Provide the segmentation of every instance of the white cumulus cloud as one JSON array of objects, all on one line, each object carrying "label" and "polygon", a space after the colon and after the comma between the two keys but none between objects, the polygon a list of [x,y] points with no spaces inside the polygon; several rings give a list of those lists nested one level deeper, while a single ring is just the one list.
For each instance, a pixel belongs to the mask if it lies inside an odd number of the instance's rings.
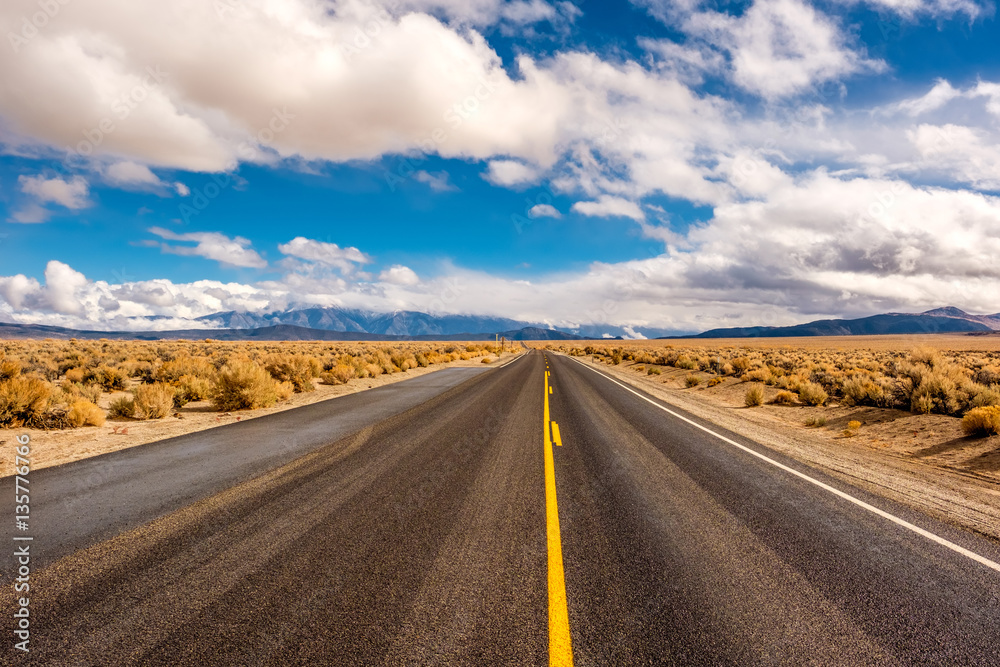
[{"label": "white cumulus cloud", "polygon": [[279,251],[292,258],[315,264],[336,268],[345,273],[350,273],[356,270],[358,266],[370,263],[372,259],[356,247],[341,247],[335,243],[325,242],[301,237],[297,237],[286,243],[278,246]]},{"label": "white cumulus cloud", "polygon": [[89,190],[89,184],[83,177],[75,176],[67,180],[58,177],[48,178],[41,176],[26,176],[22,175],[18,179],[22,192],[33,196],[41,203],[55,203],[73,210],[85,208],[92,205],[88,198]]},{"label": "white cumulus cloud", "polygon": [[165,240],[186,243],[191,243],[195,245],[181,245],[165,243],[155,243],[163,252],[185,256],[197,256],[216,261],[227,266],[253,268],[265,268],[267,263],[251,246],[250,240],[239,236],[231,238],[218,232],[202,232],[176,233],[160,227],[152,227],[148,231]]},{"label": "white cumulus cloud", "polygon": [[645,220],[645,215],[639,205],[626,199],[607,195],[603,195],[595,201],[585,201],[576,203],[570,208],[575,212],[588,216],[597,217],[624,217],[639,221]]},{"label": "white cumulus cloud", "polygon": [[394,265],[380,273],[378,277],[379,281],[396,285],[401,285],[412,286],[419,283],[419,277],[413,270],[408,267],[401,265]]}]

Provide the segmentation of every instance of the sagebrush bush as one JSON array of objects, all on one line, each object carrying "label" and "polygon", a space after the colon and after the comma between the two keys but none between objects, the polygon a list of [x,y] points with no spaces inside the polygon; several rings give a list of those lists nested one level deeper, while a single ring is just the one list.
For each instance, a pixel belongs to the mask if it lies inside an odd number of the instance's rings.
[{"label": "sagebrush bush", "polygon": [[940,365],[942,361],[939,351],[927,345],[923,345],[915,348],[911,351],[910,358],[913,363],[919,363],[934,368]]},{"label": "sagebrush bush", "polygon": [[661,375],[662,372],[660,368],[654,366],[650,366],[647,370],[647,375]]},{"label": "sagebrush bush", "polygon": [[107,392],[122,390],[126,388],[127,380],[126,374],[120,369],[106,365],[102,365],[85,372],[84,382],[96,384],[100,386]]},{"label": "sagebrush bush", "polygon": [[675,367],[680,369],[687,370],[694,370],[698,368],[698,363],[692,359],[686,356],[682,356],[677,359],[675,363]]},{"label": "sagebrush bush", "polygon": [[175,388],[174,397],[174,403],[176,407],[183,407],[187,402],[204,400],[209,397],[212,389],[212,384],[210,380],[205,378],[192,375],[184,375],[179,380]]},{"label": "sagebrush bush", "polygon": [[357,377],[357,369],[351,365],[338,364],[331,372],[336,380],[342,383],[346,383]]},{"label": "sagebrush bush", "polygon": [[293,386],[295,392],[309,392],[315,390],[312,379],[321,367],[315,359],[294,355],[270,355],[265,361],[265,368],[277,382],[290,382]]},{"label": "sagebrush bush", "polygon": [[7,380],[0,382],[0,426],[9,427],[17,427],[30,424],[42,418],[48,406],[52,391],[52,386],[47,382],[39,378],[34,377],[17,375]]},{"label": "sagebrush bush", "polygon": [[71,383],[84,383],[85,371],[81,368],[70,368],[65,371],[65,379]]},{"label": "sagebrush bush", "polygon": [[6,381],[18,377],[21,372],[21,365],[16,360],[10,359],[2,359],[0,362],[0,382]]},{"label": "sagebrush bush", "polygon": [[963,416],[961,426],[964,433],[971,436],[986,436],[1000,434],[1000,407],[997,406],[975,407]]},{"label": "sagebrush bush", "polygon": [[277,383],[276,389],[277,401],[283,401],[288,400],[295,392],[293,384],[287,381]]},{"label": "sagebrush bush", "polygon": [[212,388],[211,399],[217,410],[224,411],[262,408],[274,405],[279,400],[279,391],[278,384],[267,370],[252,361],[233,360],[220,370]]},{"label": "sagebrush bush", "polygon": [[852,420],[848,422],[848,423],[845,429],[841,434],[845,437],[852,437],[857,434],[857,432],[862,425],[860,421]]},{"label": "sagebrush bush", "polygon": [[763,405],[764,399],[764,395],[763,386],[756,384],[748,388],[745,393],[744,402],[746,407],[757,407]]},{"label": "sagebrush bush", "polygon": [[993,386],[985,387],[978,384],[970,394],[969,409],[980,407],[1000,406],[1000,391]]},{"label": "sagebrush bush", "polygon": [[1000,368],[993,366],[987,366],[977,370],[974,377],[975,382],[985,386],[1000,385]]},{"label": "sagebrush bush", "polygon": [[139,419],[160,419],[170,414],[174,406],[174,388],[165,383],[141,384],[133,390],[134,416]]},{"label": "sagebrush bush", "polygon": [[893,407],[896,402],[894,392],[893,383],[889,378],[852,378],[845,381],[842,386],[842,391],[845,405],[864,405],[885,408]]},{"label": "sagebrush bush", "polygon": [[828,399],[828,395],[821,385],[808,381],[801,384],[798,391],[799,400],[809,405],[818,406],[825,404]]},{"label": "sagebrush bush", "polygon": [[336,385],[345,384],[356,377],[356,370],[353,366],[345,365],[338,365],[331,370],[323,372],[320,377],[322,383],[328,385]]},{"label": "sagebrush bush", "polygon": [[796,402],[796,395],[789,391],[780,391],[772,401],[773,404],[780,405],[794,405]]},{"label": "sagebrush bush", "polygon": [[108,412],[108,416],[113,419],[131,419],[135,417],[135,403],[133,399],[127,396],[123,396],[111,401]]},{"label": "sagebrush bush", "polygon": [[182,355],[166,361],[151,371],[151,377],[156,381],[170,383],[179,382],[184,376],[191,376],[201,378],[210,382],[217,370],[209,359],[202,357],[194,357],[187,355]]},{"label": "sagebrush bush", "polygon": [[766,384],[773,384],[775,380],[773,375],[770,369],[766,367],[761,367],[750,370],[744,373],[740,378],[745,382],[758,382]]},{"label": "sagebrush bush", "polygon": [[701,379],[698,375],[691,374],[685,377],[685,383],[686,387],[691,388],[697,386],[701,383]]},{"label": "sagebrush bush", "polygon": [[59,395],[52,399],[61,404],[69,405],[76,400],[81,399],[97,404],[100,400],[101,396],[103,392],[101,387],[97,385],[86,385],[75,383],[68,383],[64,382],[60,388]]},{"label": "sagebrush bush", "polygon": [[72,403],[67,413],[66,417],[72,427],[91,426],[102,426],[105,421],[105,413],[96,405],[87,400],[79,399]]}]

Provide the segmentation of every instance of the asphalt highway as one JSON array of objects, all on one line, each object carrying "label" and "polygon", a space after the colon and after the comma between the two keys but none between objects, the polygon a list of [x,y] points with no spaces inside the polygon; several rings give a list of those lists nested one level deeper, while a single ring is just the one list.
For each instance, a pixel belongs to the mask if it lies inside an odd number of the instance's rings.
[{"label": "asphalt highway", "polygon": [[[350,416],[365,423],[273,469],[241,478],[168,512],[133,513],[129,523],[93,521],[89,545],[31,572],[31,654],[13,656],[19,664],[70,665],[702,665],[807,664],[830,665],[1000,665],[1000,549],[997,544],[851,487],[730,432],[693,418],[568,357],[534,351],[501,368],[475,374],[407,409],[377,419],[378,400],[359,402]],[[324,419],[328,429],[337,419],[317,408],[291,418],[304,429]],[[4,617],[10,619],[16,606],[9,585],[0,596]],[[245,433],[236,425],[214,429],[240,442]],[[41,540],[33,546],[41,559],[47,547]],[[214,457],[204,456],[201,465],[211,471]]]}]

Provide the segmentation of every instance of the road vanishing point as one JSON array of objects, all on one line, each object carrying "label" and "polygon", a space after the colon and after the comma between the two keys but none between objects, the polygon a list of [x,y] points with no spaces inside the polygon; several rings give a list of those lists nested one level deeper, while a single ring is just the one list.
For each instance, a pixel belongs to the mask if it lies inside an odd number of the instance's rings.
[{"label": "road vanishing point", "polygon": [[[658,400],[572,357],[531,350],[496,368],[447,369],[380,388],[31,473],[32,497],[31,653],[15,655],[13,633],[6,633],[12,664],[74,665],[1000,665],[1000,545],[848,484]],[[3,560],[1,605],[9,628],[16,604],[9,558]],[[13,516],[13,478],[3,478],[3,508]]]}]

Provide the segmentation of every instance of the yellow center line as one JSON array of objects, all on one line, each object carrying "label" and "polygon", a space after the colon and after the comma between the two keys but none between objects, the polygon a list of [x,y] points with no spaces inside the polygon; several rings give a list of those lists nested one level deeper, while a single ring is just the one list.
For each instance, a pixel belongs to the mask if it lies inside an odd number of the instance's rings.
[{"label": "yellow center line", "polygon": [[561,438],[558,424],[552,420],[552,432],[553,430],[552,439],[556,446],[562,446]]},{"label": "yellow center line", "polygon": [[[544,454],[547,532],[548,564],[549,640],[549,666],[571,667],[573,662],[565,584],[556,490],[552,444],[549,431],[550,424],[548,370],[545,377],[543,433],[544,431]],[[556,426],[556,431],[558,441],[558,431]]]}]

